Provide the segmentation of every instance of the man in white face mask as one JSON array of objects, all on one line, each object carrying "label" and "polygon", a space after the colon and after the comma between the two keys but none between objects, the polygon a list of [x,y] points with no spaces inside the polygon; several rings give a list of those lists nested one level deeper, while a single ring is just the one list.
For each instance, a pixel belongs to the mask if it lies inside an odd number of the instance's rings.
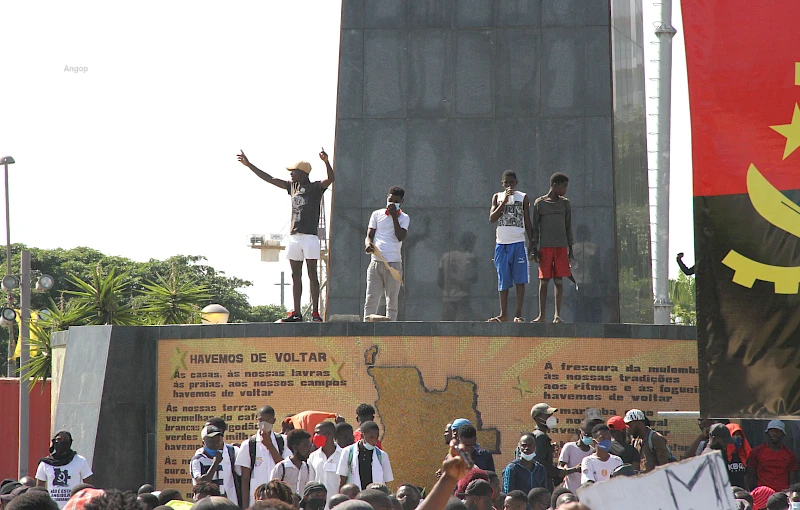
[{"label": "man in white face mask", "polygon": [[545,488],[548,483],[548,478],[545,467],[537,461],[538,457],[535,437],[530,433],[526,433],[521,436],[517,448],[518,457],[506,466],[503,472],[503,492],[507,494],[517,490],[527,494],[533,489],[539,487]]},{"label": "man in white face mask", "polygon": [[547,472],[548,478],[548,484],[546,488],[552,492],[553,488],[561,483],[566,474],[563,470],[556,467],[553,461],[553,451],[552,440],[547,433],[558,424],[558,419],[553,415],[559,410],[544,403],[538,403],[531,410],[531,416],[536,425],[533,433],[534,435],[536,447],[536,460],[544,466]]}]

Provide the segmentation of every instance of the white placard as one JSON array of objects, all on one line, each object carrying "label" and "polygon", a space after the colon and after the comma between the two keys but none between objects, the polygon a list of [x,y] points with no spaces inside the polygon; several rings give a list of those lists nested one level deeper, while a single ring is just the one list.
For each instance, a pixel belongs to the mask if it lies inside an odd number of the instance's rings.
[{"label": "white placard", "polygon": [[618,477],[605,482],[594,484],[578,492],[579,500],[593,510],[641,510],[645,507],[649,510],[737,510],[728,475],[726,463],[718,451],[660,467],[649,473],[633,477]]}]

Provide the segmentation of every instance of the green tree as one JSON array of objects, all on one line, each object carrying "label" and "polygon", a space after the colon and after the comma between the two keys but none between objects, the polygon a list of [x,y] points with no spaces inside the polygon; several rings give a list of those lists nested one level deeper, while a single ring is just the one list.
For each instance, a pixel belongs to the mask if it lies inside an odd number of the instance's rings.
[{"label": "green tree", "polygon": [[201,304],[207,302],[211,297],[206,286],[197,282],[180,271],[174,263],[170,275],[166,278],[157,274],[157,281],[143,284],[144,291],[141,296],[142,306],[139,310],[146,315],[142,318],[146,323],[159,325],[174,324],[195,324],[200,322]]},{"label": "green tree", "polygon": [[86,313],[84,325],[133,325],[142,323],[130,304],[125,298],[128,285],[128,272],[118,274],[113,266],[106,275],[99,262],[87,282],[76,276],[71,276],[69,279],[79,290],[65,292],[75,297],[78,305],[84,309]]},{"label": "green tree", "polygon": [[[50,274],[55,280],[55,287],[48,292],[31,294],[32,310],[46,310],[38,324],[50,332],[66,329],[72,325],[99,324],[160,323],[165,321],[164,314],[159,321],[147,308],[153,306],[152,286],[163,287],[160,308],[164,311],[165,302],[172,299],[173,321],[186,320],[177,317],[179,310],[188,311],[192,303],[200,308],[212,302],[224,305],[230,312],[229,322],[271,322],[283,317],[286,311],[277,305],[251,306],[242,290],[252,285],[250,281],[228,275],[207,264],[206,257],[194,255],[178,255],[162,260],[152,259],[141,263],[124,257],[106,255],[87,246],[68,249],[42,249],[15,243],[12,247],[12,274],[19,275],[21,250],[28,249],[31,253],[31,273],[34,280],[41,274]],[[173,271],[177,274],[180,282],[190,282],[205,289],[206,297],[197,292],[193,297],[181,296],[192,285],[184,283],[168,292]],[[8,346],[8,330],[0,327],[0,351],[4,359]],[[0,249],[0,264],[6,264],[6,252]],[[0,369],[4,375],[7,370],[5,360],[0,358]],[[12,292],[14,303],[19,303],[19,291]],[[98,268],[111,268],[108,273],[98,273]],[[112,270],[114,275],[108,283]],[[167,300],[166,293],[173,296]]]},{"label": "green tree", "polygon": [[696,313],[696,282],[694,277],[689,277],[680,272],[677,279],[669,279],[669,295],[673,305],[673,309],[671,313],[671,323],[676,324],[696,326],[697,322]]}]

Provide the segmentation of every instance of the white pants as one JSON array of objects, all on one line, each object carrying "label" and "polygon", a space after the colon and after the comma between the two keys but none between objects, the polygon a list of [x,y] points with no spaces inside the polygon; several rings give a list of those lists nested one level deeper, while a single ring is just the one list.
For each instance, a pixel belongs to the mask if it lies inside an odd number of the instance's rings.
[{"label": "white pants", "polygon": [[[395,280],[381,261],[371,261],[367,271],[367,276],[366,295],[364,313],[365,318],[369,315],[378,313],[378,309],[381,297],[385,295],[386,303],[386,315],[393,321],[397,320],[398,306],[398,299],[401,283]],[[402,262],[389,262],[390,267],[399,270],[402,276]]]}]

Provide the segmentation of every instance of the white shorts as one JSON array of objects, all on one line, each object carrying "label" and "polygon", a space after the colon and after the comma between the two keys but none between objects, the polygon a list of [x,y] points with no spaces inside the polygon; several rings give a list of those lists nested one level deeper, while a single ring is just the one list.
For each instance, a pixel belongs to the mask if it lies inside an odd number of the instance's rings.
[{"label": "white shorts", "polygon": [[302,261],[308,259],[317,260],[320,256],[320,247],[318,235],[305,234],[299,233],[297,234],[291,234],[287,243],[286,252],[287,258],[292,261]]}]

